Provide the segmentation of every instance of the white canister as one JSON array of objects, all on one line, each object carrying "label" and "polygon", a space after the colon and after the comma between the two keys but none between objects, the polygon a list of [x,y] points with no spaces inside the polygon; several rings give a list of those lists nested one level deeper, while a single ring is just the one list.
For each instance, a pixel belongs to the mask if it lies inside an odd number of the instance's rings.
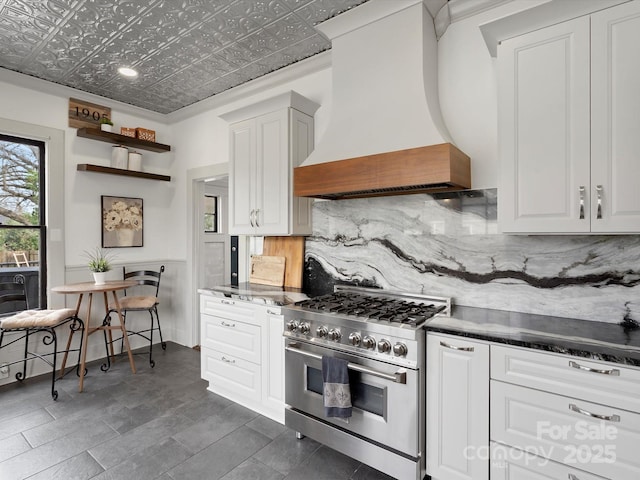
[{"label": "white canister", "polygon": [[128,169],[130,170],[141,171],[141,166],[142,156],[141,154],[134,151],[135,152],[130,152],[128,155]]},{"label": "white canister", "polygon": [[128,163],[128,149],[124,147],[120,146],[113,146],[112,148],[111,167],[121,169],[127,169]]}]

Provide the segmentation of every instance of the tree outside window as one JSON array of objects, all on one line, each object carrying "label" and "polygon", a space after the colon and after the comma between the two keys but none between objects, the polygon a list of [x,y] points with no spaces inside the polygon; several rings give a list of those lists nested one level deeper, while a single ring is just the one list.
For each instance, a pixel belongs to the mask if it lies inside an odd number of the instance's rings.
[{"label": "tree outside window", "polygon": [[[0,135],[0,282],[11,282],[17,273],[26,279],[29,308],[46,308],[45,262],[43,240],[45,236],[44,203],[43,199],[44,171],[44,142],[4,135]],[[24,306],[12,305],[8,311],[22,310]],[[7,313],[6,306],[0,313]]]}]

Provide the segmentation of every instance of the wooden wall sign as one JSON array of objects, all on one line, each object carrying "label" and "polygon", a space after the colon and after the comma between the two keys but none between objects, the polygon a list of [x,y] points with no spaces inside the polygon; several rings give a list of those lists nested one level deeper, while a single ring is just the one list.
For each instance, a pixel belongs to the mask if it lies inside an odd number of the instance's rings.
[{"label": "wooden wall sign", "polygon": [[69,127],[78,128],[86,127],[93,128],[100,128],[99,122],[102,117],[111,118],[111,108],[72,98],[70,98],[68,115],[69,121]]}]

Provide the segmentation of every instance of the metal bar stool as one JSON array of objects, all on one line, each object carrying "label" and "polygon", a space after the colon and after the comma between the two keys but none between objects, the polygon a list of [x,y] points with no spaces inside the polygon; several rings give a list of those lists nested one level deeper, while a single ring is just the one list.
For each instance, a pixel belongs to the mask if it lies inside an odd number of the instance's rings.
[{"label": "metal bar stool", "polygon": [[[119,299],[121,310],[125,320],[127,319],[127,313],[138,311],[148,311],[150,316],[150,324],[148,329],[138,330],[132,330],[130,324],[127,330],[129,336],[136,335],[141,337],[149,341],[149,363],[152,368],[156,365],[153,359],[153,332],[157,330],[160,337],[161,348],[166,351],[166,343],[163,339],[157,307],[159,303],[159,298],[158,298],[161,276],[165,269],[163,264],[158,271],[150,270],[139,270],[126,272],[126,267],[123,267],[123,280],[135,280],[138,285],[124,291],[124,296]],[[110,323],[110,315],[117,311],[114,305],[109,305],[109,311],[105,319],[105,324]],[[108,341],[105,335],[105,342],[107,345],[107,358],[109,358],[108,344],[124,339],[118,338]],[[133,288],[135,293],[139,295],[131,295]],[[146,293],[146,295],[139,294]]]},{"label": "metal bar stool", "polygon": [[[51,380],[51,394],[54,401],[58,398],[58,393],[55,388],[56,376],[56,364],[58,350],[56,328],[68,324],[71,332],[85,329],[83,321],[77,317],[74,309],[66,308],[53,310],[24,310],[18,313],[0,320],[0,350],[24,339],[24,351],[23,358],[10,362],[6,362],[7,366],[22,363],[22,368],[14,377],[19,381],[23,381],[27,375],[27,362],[34,359],[40,359],[52,367]],[[23,303],[28,309],[28,303],[23,275],[16,275],[13,282],[0,283],[0,304],[5,304],[9,302]],[[52,351],[48,353],[40,353],[30,350],[29,345],[30,336],[43,332],[42,342],[45,346],[53,345]],[[78,361],[75,372],[79,375],[79,365],[82,342],[77,349],[71,349],[69,341],[63,353],[78,352]],[[64,376],[65,372],[61,372],[60,377]],[[49,357],[54,357],[50,361]]]}]

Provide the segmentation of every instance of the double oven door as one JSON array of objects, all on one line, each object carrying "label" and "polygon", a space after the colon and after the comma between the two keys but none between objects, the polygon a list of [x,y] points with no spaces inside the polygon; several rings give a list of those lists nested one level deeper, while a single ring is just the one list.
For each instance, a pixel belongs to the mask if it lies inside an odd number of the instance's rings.
[{"label": "double oven door", "polygon": [[[421,455],[420,426],[424,420],[421,404],[420,393],[424,387],[419,370],[408,369],[387,363],[337,351],[321,346],[287,338],[285,356],[285,402],[288,407],[347,432],[357,435],[409,456],[416,458]],[[353,409],[351,418],[346,419],[325,417],[323,401],[322,355],[329,355],[349,361],[349,375]]]}]

